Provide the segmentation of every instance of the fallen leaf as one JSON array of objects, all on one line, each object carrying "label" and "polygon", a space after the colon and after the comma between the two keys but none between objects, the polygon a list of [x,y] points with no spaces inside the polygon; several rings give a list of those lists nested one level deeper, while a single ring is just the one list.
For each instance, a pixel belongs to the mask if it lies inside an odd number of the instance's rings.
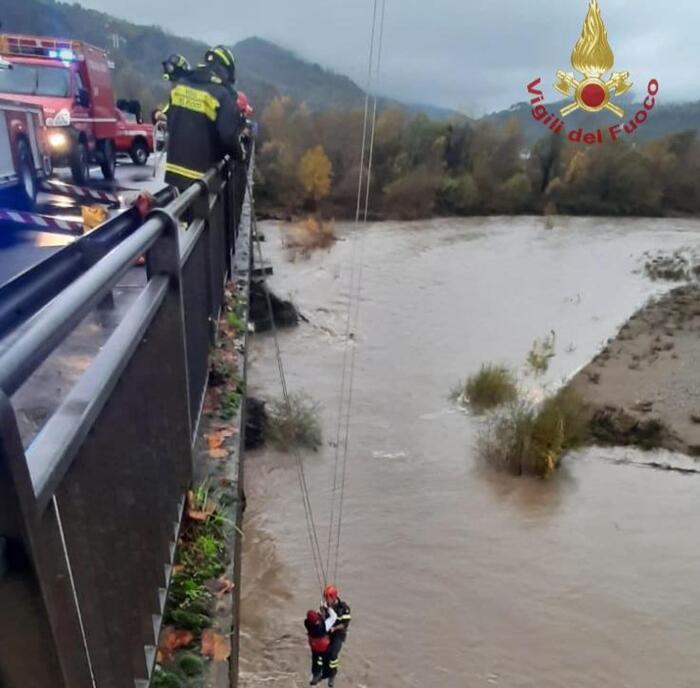
[{"label": "fallen leaf", "polygon": [[92,230],[104,222],[108,218],[108,213],[106,209],[100,206],[81,206],[81,215],[85,232]]},{"label": "fallen leaf", "polygon": [[209,449],[211,450],[220,448],[224,443],[226,439],[221,432],[214,432],[206,434],[206,437]]},{"label": "fallen leaf", "polygon": [[232,592],[235,587],[235,583],[229,579],[222,575],[217,581],[220,587],[216,594],[219,596],[223,596],[227,594]]},{"label": "fallen leaf", "polygon": [[205,521],[215,512],[215,505],[208,500],[203,509],[197,509],[195,503],[194,494],[190,489],[187,496],[188,507],[187,514],[190,519],[197,521]]},{"label": "fallen leaf", "polygon": [[231,651],[231,645],[230,638],[217,633],[211,629],[205,629],[202,634],[202,654],[217,661],[223,661],[229,658]]},{"label": "fallen leaf", "polygon": [[173,567],[173,572],[174,574],[178,574],[184,572],[185,568],[186,567],[182,564],[178,564]]},{"label": "fallen leaf", "polygon": [[193,634],[187,630],[178,629],[172,626],[165,626],[162,630],[159,638],[158,653],[161,657],[161,661],[167,662],[172,660],[175,651],[190,644],[194,638]]},{"label": "fallen leaf", "polygon": [[226,439],[230,438],[236,434],[237,430],[229,425],[224,425],[216,424],[212,426],[212,430],[219,434]]},{"label": "fallen leaf", "polygon": [[229,454],[228,450],[224,449],[210,449],[209,452],[210,457],[214,459],[223,459],[228,458]]}]

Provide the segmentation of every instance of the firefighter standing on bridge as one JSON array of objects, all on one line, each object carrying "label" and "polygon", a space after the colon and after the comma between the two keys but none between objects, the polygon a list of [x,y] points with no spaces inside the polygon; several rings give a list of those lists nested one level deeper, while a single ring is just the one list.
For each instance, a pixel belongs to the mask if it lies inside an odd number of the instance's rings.
[{"label": "firefighter standing on bridge", "polygon": [[235,78],[235,62],[231,51],[221,45],[206,52],[206,64],[199,66],[179,80],[171,91],[168,113],[169,143],[165,181],[182,191],[200,178],[226,155],[231,155],[234,160],[240,161],[242,157],[240,140],[240,119],[236,103]]}]

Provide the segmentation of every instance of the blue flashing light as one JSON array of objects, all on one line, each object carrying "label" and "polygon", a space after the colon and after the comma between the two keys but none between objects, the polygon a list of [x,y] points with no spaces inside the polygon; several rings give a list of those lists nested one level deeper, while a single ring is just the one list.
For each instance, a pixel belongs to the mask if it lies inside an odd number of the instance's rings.
[{"label": "blue flashing light", "polygon": [[70,62],[75,60],[76,56],[72,49],[61,49],[59,50],[49,50],[47,54],[49,58],[54,59],[59,59],[64,62]]}]

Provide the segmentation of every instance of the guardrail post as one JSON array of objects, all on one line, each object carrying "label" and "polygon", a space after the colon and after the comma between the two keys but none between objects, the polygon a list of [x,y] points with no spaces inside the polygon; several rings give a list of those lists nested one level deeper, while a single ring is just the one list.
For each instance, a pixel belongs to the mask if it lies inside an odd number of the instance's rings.
[{"label": "guardrail post", "polygon": [[64,545],[60,519],[53,501],[41,515],[35,514],[33,489],[13,409],[7,397],[0,391],[0,533],[5,537],[4,572],[0,579],[0,607],[3,611],[3,622],[0,626],[0,684],[5,688],[21,688],[25,686],[54,686],[58,688],[92,688],[91,669],[81,625],[80,613],[72,583],[72,574]]},{"label": "guardrail post", "polygon": [[235,250],[235,221],[232,203],[232,193],[233,177],[232,170],[234,163],[230,159],[226,164],[224,170],[224,185],[221,199],[223,203],[224,215],[225,246],[226,256],[226,275],[229,280],[232,274],[232,257]]},{"label": "guardrail post", "polygon": [[[148,253],[146,259],[147,272],[149,281],[155,274],[164,274],[169,276],[169,288],[164,307],[170,309],[174,317],[171,324],[173,335],[177,338],[178,347],[182,352],[182,363],[181,370],[184,377],[183,388],[187,388],[188,428],[188,436],[191,436],[193,420],[189,411],[189,380],[187,374],[187,349],[184,331],[185,325],[185,316],[183,303],[179,240],[179,222],[164,209],[154,209],[148,217],[157,216],[163,218],[166,224],[165,230]],[[186,483],[190,480],[191,476],[187,476]]]}]

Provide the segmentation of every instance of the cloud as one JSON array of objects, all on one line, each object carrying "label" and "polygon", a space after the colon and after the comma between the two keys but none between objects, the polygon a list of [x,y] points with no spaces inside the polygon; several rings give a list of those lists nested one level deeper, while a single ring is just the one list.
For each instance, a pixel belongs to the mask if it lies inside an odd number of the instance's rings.
[{"label": "cloud", "polygon": [[[387,0],[387,10],[381,90],[390,97],[482,112],[504,108],[524,99],[524,85],[538,75],[547,83],[554,80],[556,69],[570,69],[569,54],[580,33],[588,0],[564,0],[532,3],[521,0],[491,0],[477,3],[460,0]],[[194,14],[168,0],[83,0],[83,4],[139,23],[158,24],[175,33],[213,42],[231,43],[254,34],[272,40],[306,58],[347,75],[363,86],[366,76],[372,0],[259,0],[255,3],[207,0],[202,11]],[[697,100],[700,96],[700,52],[697,48],[696,28],[700,22],[700,4],[695,0],[679,0],[662,6],[657,0],[599,0],[619,69],[628,69],[640,90],[652,76],[659,79],[666,100]]]}]

